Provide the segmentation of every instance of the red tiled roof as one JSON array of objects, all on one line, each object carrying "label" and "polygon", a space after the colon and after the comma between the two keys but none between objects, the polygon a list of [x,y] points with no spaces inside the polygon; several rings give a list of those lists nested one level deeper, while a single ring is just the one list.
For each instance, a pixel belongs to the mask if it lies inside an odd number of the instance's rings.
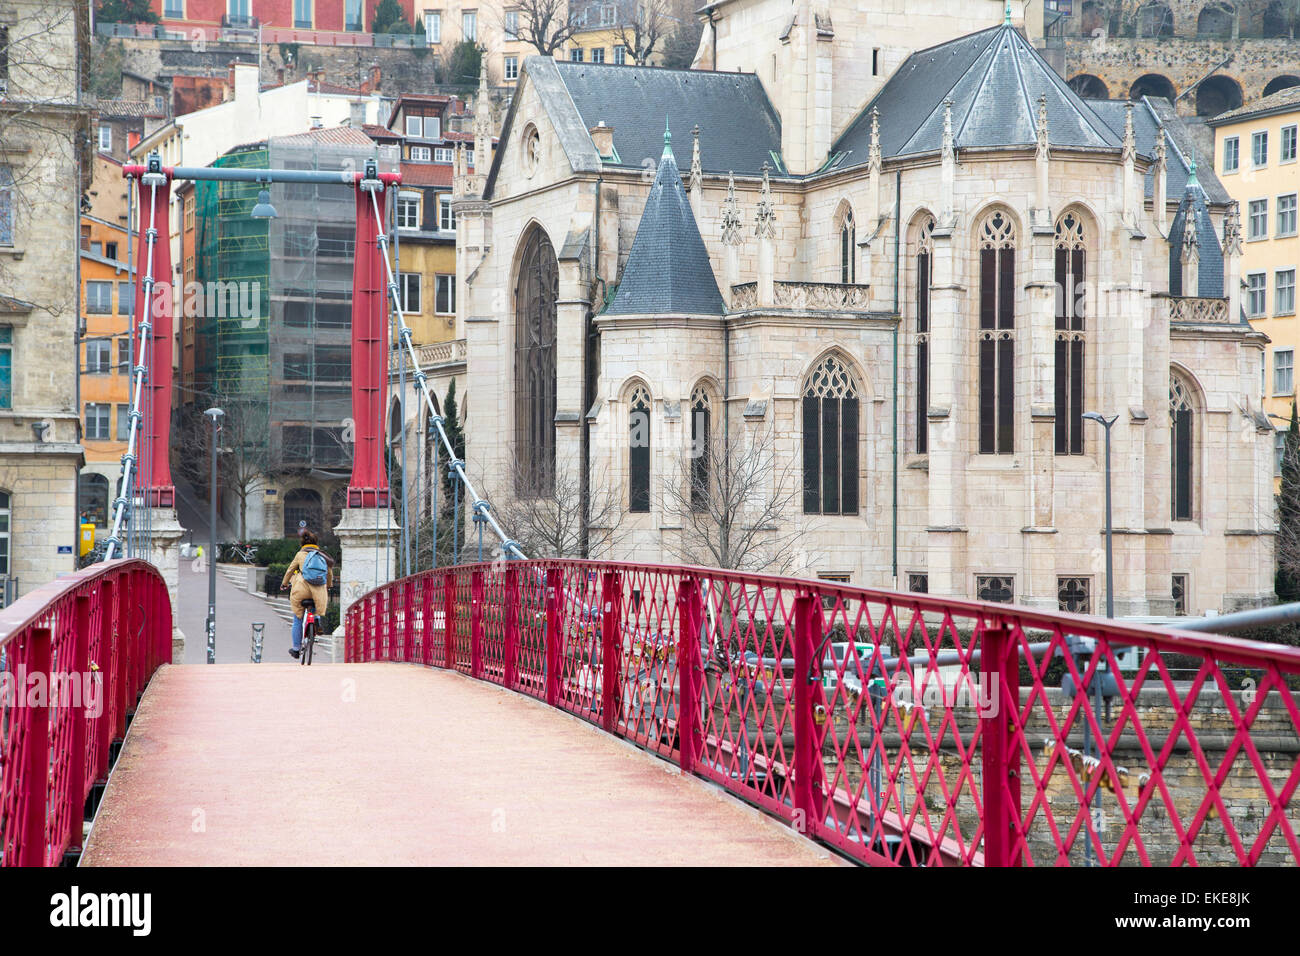
[{"label": "red tiled roof", "polygon": [[452,183],[452,167],[448,164],[416,163],[404,162],[400,164],[403,185],[451,188]]},{"label": "red tiled roof", "polygon": [[359,128],[347,126],[334,127],[314,129],[303,133],[285,136],[275,137],[276,142],[287,145],[302,145],[314,143],[337,145],[370,147],[374,142]]}]

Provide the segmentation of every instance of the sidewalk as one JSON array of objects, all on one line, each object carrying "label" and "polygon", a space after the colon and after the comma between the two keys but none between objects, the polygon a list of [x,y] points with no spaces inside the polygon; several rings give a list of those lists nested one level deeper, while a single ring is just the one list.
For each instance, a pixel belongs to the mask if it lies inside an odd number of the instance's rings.
[{"label": "sidewalk", "polygon": [[[265,624],[262,659],[264,663],[293,661],[288,652],[291,640],[290,627],[265,601],[238,588],[218,571],[216,578],[216,663],[246,663],[250,660],[251,624],[258,621]],[[177,601],[178,623],[187,638],[183,664],[206,664],[206,622],[208,599],[208,577],[206,568],[196,571],[194,560],[181,559]]]}]

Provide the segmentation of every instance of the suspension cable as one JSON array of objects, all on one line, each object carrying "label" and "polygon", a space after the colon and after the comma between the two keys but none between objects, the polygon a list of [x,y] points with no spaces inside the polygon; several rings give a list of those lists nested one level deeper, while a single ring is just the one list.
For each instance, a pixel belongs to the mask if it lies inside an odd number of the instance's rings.
[{"label": "suspension cable", "polygon": [[[508,537],[496,519],[487,500],[480,497],[465,470],[464,461],[458,458],[447,434],[439,407],[429,387],[426,374],[420,364],[412,340],[412,332],[406,322],[397,284],[387,254],[387,235],[377,228],[377,236],[385,271],[391,306],[396,315],[400,329],[399,336],[414,369],[414,377],[420,388],[431,415],[431,419],[448,454],[448,467],[464,486],[475,516],[481,515],[501,542],[502,553],[508,558],[527,559],[516,542]],[[381,221],[376,193],[385,187],[378,178],[364,178],[358,187],[369,192],[377,224]]]},{"label": "suspension cable", "polygon": [[133,474],[136,470],[136,454],[139,425],[143,417],[141,409],[147,364],[147,347],[152,328],[151,322],[154,281],[153,273],[155,245],[158,234],[156,226],[156,203],[158,187],[167,183],[166,177],[151,158],[148,171],[140,177],[140,186],[149,186],[149,227],[147,231],[146,271],[140,281],[144,289],[143,306],[135,324],[139,337],[138,361],[133,369],[132,395],[128,418],[129,423],[127,448],[121,459],[122,467],[121,489],[115,501],[112,529],[108,539],[103,560],[112,560],[121,545],[121,533],[130,499],[134,497],[132,487]]}]

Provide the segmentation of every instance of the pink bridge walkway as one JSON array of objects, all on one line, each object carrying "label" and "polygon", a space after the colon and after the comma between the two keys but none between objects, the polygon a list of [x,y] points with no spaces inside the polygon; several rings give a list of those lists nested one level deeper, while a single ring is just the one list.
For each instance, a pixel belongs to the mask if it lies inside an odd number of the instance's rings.
[{"label": "pink bridge walkway", "polygon": [[302,666],[288,664],[164,666],[156,673],[138,708],[81,861],[83,865],[430,864],[831,864],[829,852],[701,780],[545,704],[451,672],[386,663]]}]

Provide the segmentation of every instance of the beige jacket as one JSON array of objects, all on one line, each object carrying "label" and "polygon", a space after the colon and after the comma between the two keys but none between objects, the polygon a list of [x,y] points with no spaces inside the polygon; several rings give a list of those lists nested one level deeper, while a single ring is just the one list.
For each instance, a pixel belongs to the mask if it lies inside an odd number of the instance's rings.
[{"label": "beige jacket", "polygon": [[291,581],[290,600],[294,617],[301,617],[303,612],[303,601],[309,599],[313,600],[317,614],[323,616],[328,606],[328,588],[333,586],[333,569],[332,564],[327,572],[327,580],[325,585],[309,585],[301,575],[301,567],[306,557],[311,551],[320,549],[313,545],[304,545],[294,557],[287,569],[282,582],[282,588],[289,586]]}]

